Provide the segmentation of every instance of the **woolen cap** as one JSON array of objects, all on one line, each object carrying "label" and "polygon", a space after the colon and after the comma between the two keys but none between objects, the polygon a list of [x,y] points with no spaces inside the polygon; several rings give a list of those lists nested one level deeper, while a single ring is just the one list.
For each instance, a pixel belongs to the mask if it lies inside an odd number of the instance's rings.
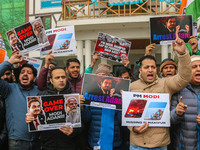
[{"label": "woolen cap", "polygon": [[174,60],[169,58],[164,59],[161,63],[160,68],[160,72],[162,72],[162,69],[167,65],[174,65],[175,69],[177,69],[177,66]]},{"label": "woolen cap", "polygon": [[97,70],[96,69],[96,74],[101,73],[105,73],[106,75],[110,75],[110,71],[111,67],[109,64],[99,64]]}]

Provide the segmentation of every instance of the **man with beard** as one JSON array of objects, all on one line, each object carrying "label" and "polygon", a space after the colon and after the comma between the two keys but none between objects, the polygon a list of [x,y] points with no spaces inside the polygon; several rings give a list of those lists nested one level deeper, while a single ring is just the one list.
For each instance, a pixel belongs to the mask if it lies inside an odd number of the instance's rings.
[{"label": "man with beard", "polygon": [[74,97],[69,97],[66,101],[65,103],[67,115],[66,120],[67,122],[71,122],[72,124],[75,123],[79,123],[80,121],[80,112],[77,108],[78,104],[77,103],[77,99]]},{"label": "man with beard", "polygon": [[[42,146],[42,150],[67,150],[65,149],[72,150],[78,150],[78,134],[80,129],[78,128],[73,128],[69,126],[64,125],[58,130],[53,130],[45,131],[41,132],[40,137]],[[55,67],[50,70],[50,84],[48,84],[47,89],[38,94],[39,95],[51,95],[64,94],[68,94],[72,93],[70,85],[67,81],[66,78],[66,74],[64,68],[60,67]],[[26,122],[29,123],[33,122],[34,121],[34,117],[29,113],[27,113],[26,118]]]},{"label": "man with beard", "polygon": [[42,28],[44,28],[39,21],[35,21],[33,24],[35,33],[38,39],[39,44],[40,43],[44,43],[48,41],[47,37],[45,33],[45,30]]},{"label": "man with beard", "polygon": [[[28,127],[25,121],[25,118],[27,110],[26,96],[33,96],[37,95],[39,91],[37,87],[34,83],[35,83],[36,78],[37,74],[37,71],[32,65],[28,64],[23,64],[21,68],[20,67],[19,83],[8,83],[0,78],[0,95],[5,99],[6,107],[6,121],[8,133],[9,145],[9,150],[22,150],[20,149],[27,150],[32,149],[36,150],[40,148],[39,142],[38,142],[37,138],[37,134],[28,132]],[[6,61],[0,64],[0,76],[2,76],[6,70],[14,64],[19,63],[23,60],[21,55],[17,52],[15,50],[15,52],[8,61]]]},{"label": "man with beard", "polygon": [[42,124],[45,124],[45,117],[41,110],[41,104],[40,97],[28,97],[28,112],[34,117],[34,121],[30,123],[30,130],[38,130],[38,126]]}]

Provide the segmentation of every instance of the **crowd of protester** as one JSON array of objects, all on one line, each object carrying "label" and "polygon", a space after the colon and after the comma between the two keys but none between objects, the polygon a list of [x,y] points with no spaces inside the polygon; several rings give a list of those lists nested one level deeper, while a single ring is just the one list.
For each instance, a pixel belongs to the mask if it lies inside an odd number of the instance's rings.
[{"label": "crowd of protester", "polygon": [[[74,58],[68,59],[65,67],[57,66],[53,56],[50,51],[45,58],[45,64],[42,68],[37,79],[37,70],[30,64],[23,64],[20,68],[17,64],[23,61],[23,57],[19,52],[14,50],[9,60],[0,64],[0,149],[5,150],[75,150],[96,150],[100,149],[105,150],[150,150],[180,150],[195,150],[199,149],[200,107],[200,56],[198,56],[198,50],[193,46],[197,41],[193,35],[187,45],[182,39],[178,38],[173,42],[173,49],[177,52],[178,60],[178,66],[174,60],[167,58],[162,61],[160,65],[160,74],[161,78],[158,76],[155,57],[150,55],[155,47],[154,43],[146,47],[145,54],[142,58],[135,62],[133,74],[129,68],[130,61],[127,58],[122,61],[123,66],[118,69],[116,77],[131,80],[130,92],[157,93],[168,93],[170,98],[171,107],[170,108],[170,115],[171,127],[149,127],[148,123],[138,126],[121,127],[122,114],[120,110],[116,110],[91,106],[87,106],[81,105],[81,116],[82,126],[79,128],[74,128],[70,126],[64,125],[59,129],[53,130],[34,132],[29,132],[28,128],[28,124],[33,123],[36,118],[32,114],[27,112],[27,96],[67,94],[74,93],[79,93],[81,96],[81,103],[85,102],[81,92],[83,78],[80,74],[80,63],[78,59]],[[116,76],[111,73],[111,66],[107,64],[99,64],[97,70],[93,72],[94,67],[99,58],[99,54],[95,54],[90,65],[85,69],[85,73],[94,73],[98,75],[111,76]],[[186,51],[186,45],[190,47],[190,51]]]}]

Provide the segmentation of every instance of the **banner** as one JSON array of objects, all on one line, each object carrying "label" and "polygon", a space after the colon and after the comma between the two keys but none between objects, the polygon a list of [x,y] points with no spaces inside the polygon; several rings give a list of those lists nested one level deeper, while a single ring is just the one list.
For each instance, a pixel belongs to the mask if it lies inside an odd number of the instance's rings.
[{"label": "banner", "polygon": [[41,0],[41,9],[44,8],[48,8],[57,7],[61,7],[62,5],[61,4],[62,0]]},{"label": "banner", "polygon": [[46,34],[48,38],[49,42],[49,45],[41,49],[40,54],[40,56],[41,58],[46,56],[47,53],[52,50],[53,52],[52,54],[56,56],[63,55],[75,54],[76,52],[76,42],[75,37],[74,26],[69,26],[65,27],[57,28],[46,30]]},{"label": "banner", "polygon": [[156,17],[150,18],[150,33],[151,43],[154,43],[163,45],[168,44],[172,44],[172,41],[176,39],[176,31],[178,32],[179,38],[183,39],[186,43],[187,43],[190,37],[191,36],[193,35],[192,26],[192,16],[190,15],[181,15],[179,16],[172,16],[160,17]]},{"label": "banner", "polygon": [[24,56],[22,57],[24,58],[23,61],[20,63],[21,67],[24,63],[28,63],[31,64],[36,68],[38,73],[37,74],[37,78],[39,75],[42,63],[42,60],[37,59],[35,58]]},{"label": "banner", "polygon": [[108,108],[113,109],[121,109],[122,107],[122,100],[121,95],[122,91],[129,91],[130,80],[119,78],[107,76],[98,75],[94,74],[86,74],[85,72],[84,76],[82,88],[82,95],[84,95],[85,99],[85,100],[84,104],[87,105],[98,107]]},{"label": "banner", "polygon": [[120,62],[120,63],[122,62],[124,58],[128,58],[129,52],[130,52],[131,42],[114,36],[104,33],[99,32],[98,37],[95,48],[94,54],[99,53],[101,57],[106,58],[113,61]]},{"label": "banner", "polygon": [[45,33],[44,27],[42,22],[40,18],[39,18],[35,20],[27,23],[23,25],[17,27],[7,32],[6,31],[7,38],[8,40],[12,51],[16,50],[20,51],[20,53],[24,54],[41,48],[49,44],[47,37]]},{"label": "banner", "polygon": [[27,103],[28,113],[32,113],[30,114],[35,118],[33,122],[29,123],[29,130],[30,132],[35,131],[49,130],[58,129],[62,126],[64,125],[71,126],[74,128],[81,127],[80,103],[80,99],[79,94],[67,94],[65,95],[61,95],[41,96],[31,96],[27,97]]},{"label": "banner", "polygon": [[158,93],[145,93],[129,92],[123,91],[122,102],[123,100],[122,107],[122,126],[140,126],[145,123],[149,123],[150,128],[151,127],[170,127],[170,111],[169,106],[170,108],[169,98],[169,94],[163,93],[164,94]]}]

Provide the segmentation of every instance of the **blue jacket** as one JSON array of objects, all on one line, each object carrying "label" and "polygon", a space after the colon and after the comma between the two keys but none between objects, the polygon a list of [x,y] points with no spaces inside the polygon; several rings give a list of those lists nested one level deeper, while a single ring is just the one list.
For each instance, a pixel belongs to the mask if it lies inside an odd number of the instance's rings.
[{"label": "blue jacket", "polygon": [[[19,140],[32,141],[35,139],[36,139],[37,135],[36,133],[29,133],[28,129],[28,125],[25,121],[25,119],[27,111],[27,102],[26,97],[29,96],[34,96],[38,94],[39,93],[39,89],[34,85],[30,90],[26,90],[21,87],[20,84],[12,83],[8,83],[5,81],[1,79],[0,80],[0,94],[4,99],[5,97],[6,109],[6,120],[8,132],[8,135],[9,139]],[[7,61],[0,64],[0,76],[4,75],[3,74],[11,64]]]},{"label": "blue jacket", "polygon": [[[97,144],[100,138],[101,121],[102,113],[102,108],[94,107],[90,106],[86,106],[84,110],[82,112],[82,116],[81,116],[83,121],[88,123],[88,142],[90,146],[91,147],[98,146],[98,144]],[[114,128],[114,136],[113,147],[115,148],[120,147],[121,143],[120,129],[121,121],[121,111],[117,110],[115,110]]]},{"label": "blue jacket", "polygon": [[[82,116],[81,116],[83,121],[88,123],[88,142],[91,148],[95,147],[93,146],[98,146],[98,144],[97,144],[100,138],[101,121],[102,113],[102,108],[94,107],[90,106],[86,106],[84,110],[82,112]],[[114,127],[114,132],[113,147],[115,148],[120,147],[122,139],[121,141],[121,138],[120,130],[121,122],[121,111],[117,110],[115,110]],[[90,66],[86,68],[85,73],[92,73],[93,67],[90,67]]]},{"label": "blue jacket", "polygon": [[[196,118],[199,113],[199,107],[200,93],[197,93],[195,89],[194,90],[190,84],[186,87],[186,88],[181,91],[177,93],[172,96],[171,105],[171,121],[173,129],[173,133],[171,138],[173,149],[180,150],[199,150],[199,133],[198,126],[196,120]],[[176,107],[179,102],[179,99],[181,95],[182,97],[183,103],[188,106],[186,111],[182,116],[178,116],[176,113]]]}]

